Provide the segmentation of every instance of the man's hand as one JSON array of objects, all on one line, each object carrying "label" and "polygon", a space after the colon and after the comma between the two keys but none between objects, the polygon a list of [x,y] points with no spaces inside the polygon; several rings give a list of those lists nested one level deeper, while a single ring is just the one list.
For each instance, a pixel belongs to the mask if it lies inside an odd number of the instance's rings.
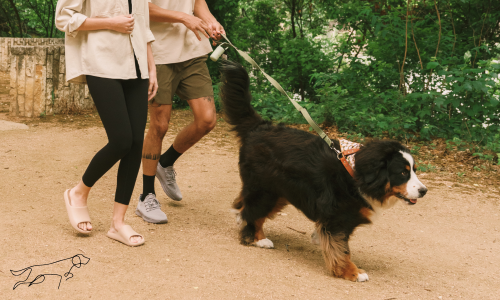
[{"label": "man's hand", "polygon": [[211,31],[210,27],[204,21],[197,17],[186,14],[182,23],[189,29],[194,32],[194,33],[200,42],[201,40],[201,36],[200,38],[199,32],[200,32],[207,38],[209,38],[209,34]]},{"label": "man's hand", "polygon": [[129,34],[131,34],[134,28],[134,25],[135,21],[133,16],[129,14],[130,15],[119,16],[112,18],[109,19],[110,22],[109,29],[112,30],[122,33]]},{"label": "man's hand", "polygon": [[213,40],[213,45],[216,46],[217,45],[215,41],[222,39],[222,35],[220,34],[226,34],[224,29],[222,25],[216,20],[214,19],[213,21],[209,22],[208,23],[208,27],[210,28],[211,32],[211,36],[214,41]]}]

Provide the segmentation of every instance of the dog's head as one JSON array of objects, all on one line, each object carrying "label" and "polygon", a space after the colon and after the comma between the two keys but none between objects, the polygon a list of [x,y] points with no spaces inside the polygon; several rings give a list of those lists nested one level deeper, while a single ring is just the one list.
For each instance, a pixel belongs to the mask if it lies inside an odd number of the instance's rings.
[{"label": "dog's head", "polygon": [[72,257],[72,261],[73,265],[78,267],[79,269],[81,265],[86,265],[89,261],[91,259],[81,254],[78,254]]},{"label": "dog's head", "polygon": [[372,201],[379,202],[380,206],[385,207],[390,207],[399,199],[408,204],[413,205],[417,203],[417,198],[423,197],[427,191],[425,185],[421,183],[416,174],[416,166],[413,158],[408,148],[395,141],[373,141],[364,145],[356,154],[355,177],[357,180],[361,193]]}]

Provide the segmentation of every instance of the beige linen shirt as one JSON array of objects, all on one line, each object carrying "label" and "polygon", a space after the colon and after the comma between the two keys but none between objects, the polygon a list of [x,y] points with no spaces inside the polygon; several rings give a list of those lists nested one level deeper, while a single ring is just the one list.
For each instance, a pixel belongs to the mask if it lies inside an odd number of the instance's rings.
[{"label": "beige linen shirt", "polygon": [[132,0],[132,13],[135,19],[135,24],[132,34],[121,33],[112,30],[76,31],[88,17],[97,18],[109,18],[129,14],[128,0],[58,0],[56,11],[56,17],[55,22],[58,29],[65,32],[66,80],[73,83],[86,83],[86,75],[114,79],[132,79],[137,78],[134,59],[135,52],[143,80],[149,77],[147,58],[147,43],[154,41],[155,39],[149,27],[149,15],[148,0]]},{"label": "beige linen shirt", "polygon": [[[179,23],[155,22],[151,21],[151,30],[155,36],[156,40],[152,47],[155,61],[156,64],[169,64],[182,62],[205,55],[213,51],[209,40],[200,31],[201,41],[198,40],[195,34],[184,25]],[[183,12],[190,15],[194,15],[194,10],[195,0],[151,0],[152,3],[164,9]]]}]

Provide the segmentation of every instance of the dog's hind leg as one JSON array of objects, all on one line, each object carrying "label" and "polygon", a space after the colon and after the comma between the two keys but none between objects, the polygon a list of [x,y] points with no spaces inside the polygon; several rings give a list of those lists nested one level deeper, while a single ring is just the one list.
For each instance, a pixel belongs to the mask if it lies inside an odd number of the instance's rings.
[{"label": "dog's hind leg", "polygon": [[242,198],[241,193],[234,201],[232,205],[232,209],[230,210],[235,216],[235,218],[237,225],[242,225],[243,221],[241,214],[241,212],[243,209],[244,205],[243,200],[243,196]]},{"label": "dog's hind leg", "polygon": [[319,234],[319,239],[324,259],[328,270],[333,276],[353,281],[360,281],[358,282],[368,281],[368,275],[362,270],[357,268],[357,266],[351,261],[348,243],[349,237],[342,233],[331,234],[326,228],[319,225],[317,231]]},{"label": "dog's hind leg", "polygon": [[273,242],[266,238],[263,229],[263,225],[267,217],[268,218],[272,218],[276,212],[278,212],[282,207],[288,203],[287,201],[283,201],[273,194],[261,191],[255,191],[248,194],[242,200],[243,204],[241,214],[241,218],[247,224],[241,229],[240,236],[240,240],[243,245],[254,245],[263,248],[274,248]]}]

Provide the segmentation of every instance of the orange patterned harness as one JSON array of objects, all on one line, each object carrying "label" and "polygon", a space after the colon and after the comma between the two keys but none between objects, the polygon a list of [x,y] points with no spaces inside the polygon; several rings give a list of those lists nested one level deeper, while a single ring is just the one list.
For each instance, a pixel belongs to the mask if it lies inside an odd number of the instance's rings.
[{"label": "orange patterned harness", "polygon": [[339,153],[337,150],[337,156],[351,176],[354,178],[355,156],[352,154],[354,154],[360,150],[360,148],[361,144],[353,142],[343,139],[339,139],[341,150]]}]

